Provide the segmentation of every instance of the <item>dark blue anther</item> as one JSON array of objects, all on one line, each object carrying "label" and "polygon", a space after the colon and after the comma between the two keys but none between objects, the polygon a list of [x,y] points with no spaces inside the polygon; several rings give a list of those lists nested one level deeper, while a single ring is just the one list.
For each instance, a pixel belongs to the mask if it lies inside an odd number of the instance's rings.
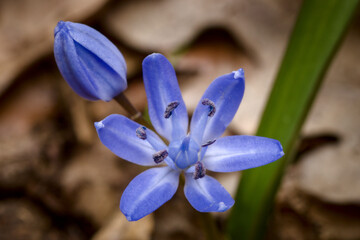
[{"label": "dark blue anther", "polygon": [[175,101],[170,103],[169,103],[165,110],[164,115],[165,118],[169,118],[172,114],[174,110],[175,109],[177,108],[180,103],[181,102]]},{"label": "dark blue anther", "polygon": [[200,146],[202,147],[206,147],[212,144],[217,140],[215,139],[213,140],[211,140]]},{"label": "dark blue anther", "polygon": [[168,152],[166,150],[162,150],[154,154],[153,155],[153,159],[156,164],[158,164],[162,162],[168,155]]},{"label": "dark blue anther", "polygon": [[141,126],[137,128],[136,131],[136,136],[139,138],[143,140],[146,140],[147,136],[145,129],[146,131],[146,127],[142,126]]},{"label": "dark blue anther", "polygon": [[206,173],[206,170],[203,163],[199,161],[195,164],[194,180],[204,177]]},{"label": "dark blue anther", "polygon": [[210,117],[214,116],[215,112],[216,112],[216,108],[214,102],[206,98],[207,99],[203,99],[202,102],[202,104],[206,106],[209,106],[209,111],[208,116]]}]

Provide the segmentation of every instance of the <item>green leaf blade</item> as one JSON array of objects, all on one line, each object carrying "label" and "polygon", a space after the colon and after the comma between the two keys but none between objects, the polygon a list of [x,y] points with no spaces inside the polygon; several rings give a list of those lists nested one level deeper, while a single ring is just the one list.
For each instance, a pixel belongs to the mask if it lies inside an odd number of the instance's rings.
[{"label": "green leaf blade", "polygon": [[274,85],[256,135],[277,139],[282,143],[286,156],[271,164],[258,168],[244,171],[236,197],[236,203],[233,208],[229,223],[228,230],[231,239],[240,239],[244,240],[263,239],[266,232],[266,225],[274,200],[275,195],[287,162],[291,157],[300,130],[315,97],[324,75],[339,45],[359,1],[355,0],[305,0],[303,4],[296,23]]}]

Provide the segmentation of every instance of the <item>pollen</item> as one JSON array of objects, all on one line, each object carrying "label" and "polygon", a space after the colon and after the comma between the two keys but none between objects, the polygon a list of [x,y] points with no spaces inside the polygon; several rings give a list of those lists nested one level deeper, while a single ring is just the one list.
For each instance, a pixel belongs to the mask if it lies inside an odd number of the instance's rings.
[{"label": "pollen", "polygon": [[203,99],[202,102],[202,104],[206,106],[209,106],[209,111],[208,115],[209,117],[213,117],[216,111],[216,108],[214,102],[206,98],[207,99]]},{"label": "pollen", "polygon": [[146,140],[147,136],[145,129],[146,131],[146,127],[142,126],[141,126],[137,128],[136,131],[136,136],[139,138],[143,140]]},{"label": "pollen", "polygon": [[168,152],[166,150],[162,150],[154,154],[153,155],[154,162],[157,164],[161,163],[168,155]]},{"label": "pollen", "polygon": [[170,117],[175,109],[177,108],[180,103],[179,101],[174,101],[168,104],[164,113],[164,116],[166,119]]}]

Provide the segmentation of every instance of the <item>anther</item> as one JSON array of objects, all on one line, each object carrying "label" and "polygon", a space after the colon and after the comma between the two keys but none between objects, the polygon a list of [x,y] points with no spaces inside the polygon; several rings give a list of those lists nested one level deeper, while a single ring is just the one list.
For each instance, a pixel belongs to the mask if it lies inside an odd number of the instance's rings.
[{"label": "anther", "polygon": [[211,140],[200,146],[202,147],[206,147],[212,144],[217,140],[215,139],[213,140]]},{"label": "anther", "polygon": [[216,112],[216,108],[214,102],[206,98],[207,99],[203,99],[202,102],[202,104],[206,106],[209,106],[209,111],[208,116],[210,117],[214,116],[215,112]]},{"label": "anther", "polygon": [[178,107],[179,103],[180,105],[179,101],[176,101],[172,102],[168,104],[164,113],[164,117],[167,118],[168,118],[172,115],[173,111]]},{"label": "anther", "polygon": [[195,169],[194,176],[193,176],[195,180],[201,178],[205,176],[206,172],[206,170],[203,163],[199,161],[195,164]]},{"label": "anther", "polygon": [[162,162],[168,155],[168,154],[167,150],[162,150],[154,154],[153,155],[153,159],[156,164],[158,164]]},{"label": "anther", "polygon": [[145,129],[146,131],[146,127],[142,126],[141,126],[137,128],[136,131],[136,136],[139,138],[143,140],[146,140],[147,136]]}]

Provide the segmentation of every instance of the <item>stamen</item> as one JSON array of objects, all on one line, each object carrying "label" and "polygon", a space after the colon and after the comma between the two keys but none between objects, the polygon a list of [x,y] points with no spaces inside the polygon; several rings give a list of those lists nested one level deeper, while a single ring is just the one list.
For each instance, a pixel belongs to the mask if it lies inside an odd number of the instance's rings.
[{"label": "stamen", "polygon": [[143,140],[146,140],[147,136],[145,129],[146,131],[146,127],[142,126],[141,126],[137,128],[136,131],[136,136],[139,138]]},{"label": "stamen", "polygon": [[206,170],[203,163],[199,161],[195,164],[194,180],[204,177],[206,173]]},{"label": "stamen", "polygon": [[213,140],[211,140],[200,146],[202,147],[206,147],[212,144],[217,140],[215,139]]},{"label": "stamen", "polygon": [[206,106],[206,105],[209,106],[209,111],[208,116],[210,117],[214,116],[215,112],[216,112],[216,108],[214,102],[206,98],[207,99],[203,99],[202,102],[202,104]]},{"label": "stamen", "polygon": [[177,108],[180,103],[179,101],[176,101],[169,103],[167,107],[166,108],[165,113],[164,111],[164,116],[166,119],[170,117],[171,116],[173,111]]},{"label": "stamen", "polygon": [[162,162],[168,155],[168,154],[167,150],[162,150],[154,154],[153,155],[153,159],[156,164],[158,164]]}]

